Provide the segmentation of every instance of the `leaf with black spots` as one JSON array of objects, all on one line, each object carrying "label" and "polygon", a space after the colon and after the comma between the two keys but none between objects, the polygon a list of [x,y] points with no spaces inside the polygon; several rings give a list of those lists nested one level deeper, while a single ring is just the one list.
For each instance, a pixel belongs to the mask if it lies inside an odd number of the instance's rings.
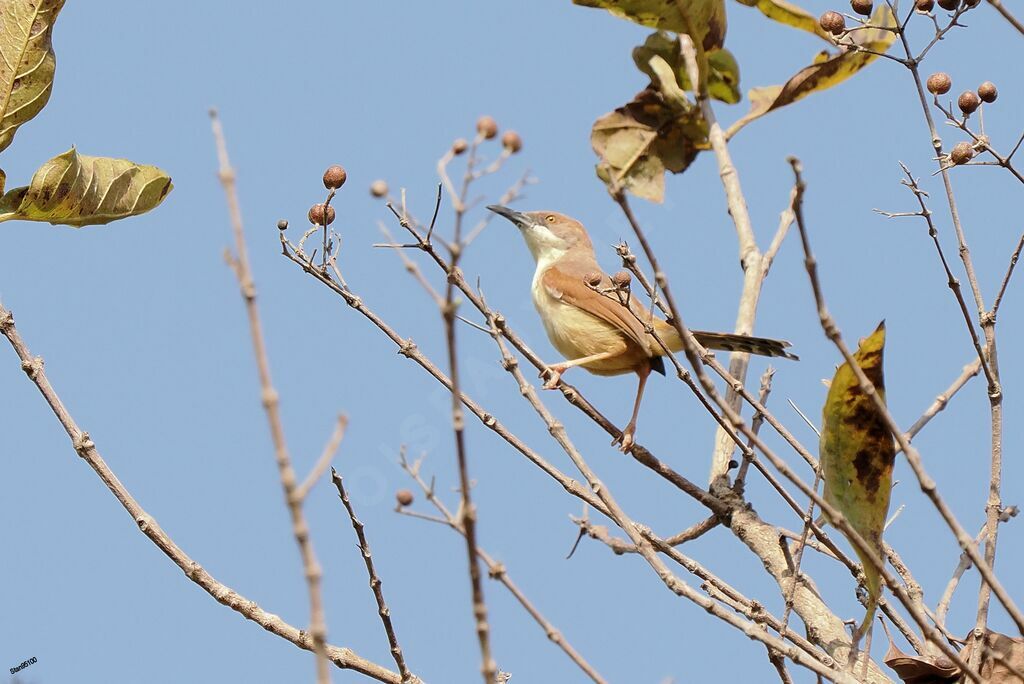
[{"label": "leaf with black spots", "polygon": [[[892,434],[873,400],[863,392],[852,367],[846,362],[836,370],[824,406],[820,444],[820,454],[825,500],[837,509],[849,523],[868,543],[879,557],[883,557],[882,534],[889,506],[896,449]],[[884,320],[870,336],[862,340],[853,358],[874,386],[879,397],[885,402],[883,363],[885,328]],[[881,593],[881,582],[878,570],[865,554],[854,544],[856,551],[862,562],[868,596],[867,613],[857,632],[862,636],[870,624]]]}]

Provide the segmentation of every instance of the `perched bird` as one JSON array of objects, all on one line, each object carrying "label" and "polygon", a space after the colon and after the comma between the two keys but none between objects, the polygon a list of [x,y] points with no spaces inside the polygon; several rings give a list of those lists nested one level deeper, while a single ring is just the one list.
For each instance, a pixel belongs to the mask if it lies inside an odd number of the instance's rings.
[{"label": "perched bird", "polygon": [[[631,420],[614,442],[625,452],[633,445],[637,418],[646,381],[652,370],[664,375],[663,349],[656,339],[645,331],[646,323],[652,325],[657,335],[672,352],[684,350],[684,343],[674,327],[651,313],[632,296],[625,300],[615,295],[616,285],[599,267],[590,238],[581,223],[560,213],[546,211],[520,212],[498,205],[489,205],[488,209],[507,219],[519,228],[537,264],[532,283],[532,297],[551,343],[567,360],[548,366],[542,377],[546,377],[545,389],[557,389],[562,374],[571,367],[580,366],[597,375],[615,375],[634,372],[640,377]],[[790,342],[765,338],[693,330],[693,334],[701,345],[708,348],[798,359],[786,350]]]}]

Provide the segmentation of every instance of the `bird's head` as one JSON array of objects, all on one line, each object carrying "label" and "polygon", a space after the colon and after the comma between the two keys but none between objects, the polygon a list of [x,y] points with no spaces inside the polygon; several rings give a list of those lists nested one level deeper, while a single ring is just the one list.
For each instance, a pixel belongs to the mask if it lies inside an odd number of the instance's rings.
[{"label": "bird's head", "polygon": [[586,231],[581,223],[561,213],[549,211],[519,212],[500,205],[488,205],[488,209],[507,219],[518,227],[536,261],[554,261],[574,248],[581,246],[585,249],[592,250],[592,244]]}]

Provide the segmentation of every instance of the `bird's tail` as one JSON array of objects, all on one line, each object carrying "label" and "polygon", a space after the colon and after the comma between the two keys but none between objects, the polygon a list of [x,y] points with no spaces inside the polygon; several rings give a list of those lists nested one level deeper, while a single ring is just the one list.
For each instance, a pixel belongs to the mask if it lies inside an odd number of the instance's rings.
[{"label": "bird's tail", "polygon": [[[711,332],[692,330],[693,334],[701,345],[709,349],[743,352],[771,357],[782,357],[798,360],[797,356],[785,350],[792,345],[787,341],[736,334]],[[681,338],[674,327],[666,322],[655,318],[655,328],[658,335],[673,352],[682,351],[685,347]]]}]

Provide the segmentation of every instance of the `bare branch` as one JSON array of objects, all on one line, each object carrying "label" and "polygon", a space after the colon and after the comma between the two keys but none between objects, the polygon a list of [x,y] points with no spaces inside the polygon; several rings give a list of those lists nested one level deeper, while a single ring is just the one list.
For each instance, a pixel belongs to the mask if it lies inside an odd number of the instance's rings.
[{"label": "bare branch", "polygon": [[[208,593],[211,597],[272,633],[306,650],[313,651],[314,643],[309,632],[297,628],[285,622],[278,616],[263,610],[254,602],[218,581],[174,542],[162,529],[158,523],[136,500],[106,463],[92,439],[74,420],[47,378],[42,358],[33,356],[15,327],[13,315],[0,304],[0,332],[9,342],[20,360],[22,368],[37,388],[70,438],[75,451],[88,464],[135,522],[141,532],[184,572],[185,576]],[[379,681],[391,684],[403,684],[398,674],[358,655],[350,649],[326,645],[327,658],[339,668],[354,670]]]},{"label": "bare branch", "polygon": [[391,654],[395,661],[404,684],[418,681],[408,669],[391,620],[391,615],[383,594],[382,581],[376,572],[368,542],[365,535],[364,525],[357,517],[343,484],[343,478],[332,467],[332,479],[334,483],[356,533],[360,549],[369,577],[369,583],[378,607],[378,613],[381,619],[389,644]]},{"label": "bare branch", "polygon": [[[547,637],[557,646],[596,684],[605,684],[605,680],[567,640],[561,632],[550,622],[544,616],[512,580],[503,564],[495,561],[484,549],[477,547],[477,555],[487,565],[489,577],[501,583],[516,599],[542,629]],[[441,514],[441,517],[427,516],[403,509],[398,512],[445,525],[464,537],[465,531],[462,525],[437,496],[433,487],[424,481],[419,471],[419,462],[410,465],[402,452],[401,463],[402,467],[420,487],[427,498]]]},{"label": "bare branch", "polygon": [[308,496],[309,492],[329,466],[343,439],[348,420],[346,416],[339,415],[336,422],[335,428],[318,460],[304,481],[295,489],[295,495],[301,503]]},{"label": "bare branch", "polygon": [[322,571],[316,559],[302,507],[302,500],[297,494],[296,478],[286,443],[279,408],[279,397],[272,383],[268,358],[256,301],[256,292],[246,246],[233,169],[230,165],[222,128],[215,110],[211,110],[211,122],[220,164],[219,177],[226,195],[235,243],[234,268],[246,309],[261,388],[261,396],[269,427],[282,487],[291,518],[294,536],[300,552],[308,587],[310,610],[310,630],[317,659],[317,677],[319,684],[328,684],[330,680],[326,649],[327,632],[320,587]]}]

